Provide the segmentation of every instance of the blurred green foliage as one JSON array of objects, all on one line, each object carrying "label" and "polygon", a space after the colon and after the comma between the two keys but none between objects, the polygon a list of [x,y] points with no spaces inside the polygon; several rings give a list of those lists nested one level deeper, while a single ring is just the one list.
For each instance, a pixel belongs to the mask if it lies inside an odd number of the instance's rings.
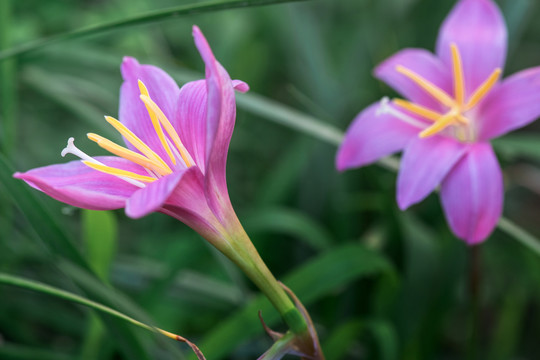
[{"label": "blurred green foliage", "polygon": [[[103,153],[84,134],[94,132],[119,140],[102,115],[117,115],[121,59],[125,54],[164,68],[181,83],[201,76],[204,67],[192,42],[191,26],[196,23],[207,37],[215,53],[232,77],[248,81],[253,96],[238,96],[239,111],[228,162],[229,193],[238,214],[270,269],[293,289],[311,312],[328,359],[464,359],[468,341],[467,247],[449,232],[436,195],[402,214],[394,203],[395,173],[376,165],[340,174],[334,168],[335,144],[340,135],[325,123],[344,130],[359,110],[392,91],[370,75],[374,65],[404,46],[433,49],[439,25],[455,2],[451,0],[323,0],[190,15],[143,26],[130,27],[59,43],[0,64],[0,104],[2,151],[0,158],[0,271],[34,279],[89,297],[146,322],[183,335],[198,344],[209,359],[254,359],[270,346],[255,314],[260,308],[269,324],[283,330],[275,312],[238,270],[187,227],[164,215],[155,214],[135,222],[121,212],[94,214],[56,202],[11,177],[12,172],[64,161],[59,155],[68,137],[74,136],[82,150],[93,155]],[[0,359],[166,359],[190,357],[188,348],[48,295],[0,285]],[[497,229],[483,247],[479,352],[487,359],[536,358],[540,350],[537,335],[540,331],[540,256]],[[0,47],[4,49],[68,31],[192,2],[180,0],[76,0],[0,0]],[[539,125],[534,124],[494,143],[505,174],[506,194],[505,214],[534,235],[539,235],[540,144]],[[540,4],[532,0],[500,0],[510,31],[510,49],[506,74],[540,64]],[[319,119],[318,138],[302,132],[302,119]],[[295,110],[288,120],[274,101]]]}]

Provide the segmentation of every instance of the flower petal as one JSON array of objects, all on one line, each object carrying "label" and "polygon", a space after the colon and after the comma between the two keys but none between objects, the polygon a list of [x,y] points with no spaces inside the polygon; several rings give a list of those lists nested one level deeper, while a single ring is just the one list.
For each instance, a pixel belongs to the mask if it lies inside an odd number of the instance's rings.
[{"label": "flower petal", "polygon": [[503,195],[503,183],[501,169],[490,143],[478,143],[471,146],[466,156],[462,158],[450,172],[444,180],[441,187],[441,198],[447,220],[454,233],[471,245],[481,242],[488,237],[496,225],[502,213]]},{"label": "flower petal", "polygon": [[[177,122],[174,126],[178,129],[184,145],[203,174],[205,173],[206,157],[206,134],[207,128],[206,123],[208,102],[206,80],[199,80],[187,83],[181,88],[175,113],[176,115],[175,119]],[[245,83],[239,80],[233,80],[232,84],[236,91],[245,92],[249,90],[249,86]]]},{"label": "flower petal", "polygon": [[[115,176],[103,173],[90,168],[79,161],[73,161],[68,163],[36,168],[24,173],[17,173],[13,176],[23,180],[33,187],[60,201],[73,206],[94,210],[107,210],[123,208],[126,200],[139,188]],[[140,166],[126,160],[115,157],[96,157],[97,160],[108,166],[146,175]]]},{"label": "flower petal", "polygon": [[207,108],[208,104],[207,97],[206,80],[199,80],[186,83],[180,90],[179,97],[177,103],[176,114],[175,118],[178,124],[174,124],[179,133],[183,143],[197,165],[203,173],[205,172],[206,156],[206,124]]},{"label": "flower petal", "polygon": [[226,164],[228,149],[235,123],[236,111],[235,97],[233,84],[227,72],[216,60],[211,49],[199,28],[194,25],[193,30],[194,41],[206,65],[206,81],[208,102],[206,124],[207,128],[206,137],[206,160],[205,183],[209,205],[220,220],[225,218],[232,208],[228,194],[226,182]]},{"label": "flower petal", "polygon": [[389,155],[402,149],[418,134],[419,128],[413,126],[398,119],[391,114],[383,113],[378,114],[381,105],[379,102],[371,105],[360,113],[353,121],[346,132],[344,139],[338,150],[336,158],[336,168],[341,171],[350,168],[362,166],[372,163],[382,157]]},{"label": "flower petal", "polygon": [[452,139],[441,136],[434,136],[426,138],[414,138],[405,149],[401,162],[397,185],[397,201],[401,210],[404,210],[410,206],[422,200],[435,189],[446,175],[465,153],[467,145],[463,144]]},{"label": "flower petal", "polygon": [[507,46],[507,32],[504,20],[500,11],[494,2],[490,0],[460,0],[450,13],[442,25],[439,34],[436,47],[436,52],[450,70],[452,63],[451,44],[455,42],[460,52],[464,74],[466,94],[470,95],[483,83],[496,68],[504,68]]},{"label": "flower petal", "polygon": [[[138,82],[140,80],[144,83],[148,90],[149,96],[161,109],[168,119],[172,121],[178,96],[180,90],[174,80],[160,68],[149,65],[140,65],[135,58],[125,57],[122,64],[121,69],[124,82],[121,87],[120,97],[119,120],[161,157],[166,162],[171,165],[170,159],[162,145],[151,121],[147,110],[144,103],[140,98],[140,92]],[[132,145],[126,142],[130,149],[137,151]]]},{"label": "flower petal", "polygon": [[500,136],[508,132],[526,125],[538,118],[540,115],[540,66],[522,71],[504,80],[497,88],[492,91],[479,107],[477,116],[479,129],[478,130],[480,140],[486,140]]},{"label": "flower petal", "polygon": [[389,85],[402,95],[411,101],[430,108],[434,110],[441,110],[441,104],[414,82],[404,75],[395,70],[397,66],[402,66],[412,71],[421,76],[449,94],[451,94],[452,86],[451,72],[438,58],[428,51],[423,49],[404,49],[395,54],[377,66],[374,72],[375,76]]},{"label": "flower petal", "polygon": [[[185,169],[173,173],[146,185],[146,187],[138,190],[126,201],[126,215],[132,218],[140,218],[147,215],[152,212],[157,211],[167,200],[178,185],[187,170]],[[194,166],[193,169],[197,169]]]}]

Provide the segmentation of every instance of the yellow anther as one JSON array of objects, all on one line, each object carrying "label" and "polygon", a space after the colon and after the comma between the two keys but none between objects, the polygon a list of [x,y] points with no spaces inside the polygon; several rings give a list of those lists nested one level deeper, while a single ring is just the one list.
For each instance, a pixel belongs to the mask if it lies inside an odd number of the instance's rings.
[{"label": "yellow anther", "polygon": [[480,100],[482,100],[489,91],[495,84],[499,78],[502,72],[501,68],[496,68],[491,74],[476,90],[470,98],[465,108],[469,110],[475,106]]},{"label": "yellow anther", "polygon": [[412,103],[408,101],[400,99],[394,99],[392,102],[396,105],[413,113],[421,116],[429,120],[436,121],[442,117],[443,115],[422,106],[417,104]]},{"label": "yellow anther", "polygon": [[[151,121],[163,147],[169,156],[172,162],[176,165],[176,160],[167,142],[162,128],[158,120],[154,111],[146,104],[145,105],[147,110],[150,117]],[[140,94],[149,97],[149,93],[146,87],[142,81],[138,79],[138,83]]]},{"label": "yellow anther", "polygon": [[423,89],[429,94],[443,104],[449,107],[453,107],[455,105],[455,101],[445,92],[432,83],[427,80],[421,76],[410,70],[400,65],[396,66],[396,71],[397,71],[410,79]]},{"label": "yellow anther", "polygon": [[119,132],[124,136],[129,143],[130,143],[148,158],[155,161],[160,164],[161,167],[168,170],[172,172],[168,165],[151,149],[132,132],[124,125],[119,121],[107,115],[105,118],[109,124],[110,124]]},{"label": "yellow anther", "polygon": [[106,150],[118,156],[142,166],[153,171],[162,176],[167,175],[171,173],[170,169],[165,168],[155,161],[151,160],[144,156],[140,154],[128,149],[121,146],[97,134],[89,133],[87,135],[89,139],[97,143],[101,147]]},{"label": "yellow anther", "polygon": [[184,161],[187,167],[192,166],[192,160],[187,150],[184,146],[179,136],[165,115],[156,103],[146,95],[141,95],[140,97],[142,101],[154,111],[163,126],[179,151],[180,155]]},{"label": "yellow anther", "polygon": [[420,138],[423,138],[431,136],[443,130],[448,126],[452,124],[456,117],[457,113],[453,111],[450,111],[450,112],[446,114],[437,120],[434,124],[422,131],[419,135]]},{"label": "yellow anther", "polygon": [[124,177],[135,180],[145,182],[152,182],[156,180],[155,178],[147,176],[140,175],[132,172],[111,167],[90,162],[91,161],[83,161],[84,164],[98,171],[108,174],[116,176]]},{"label": "yellow anther", "polygon": [[459,106],[463,105],[464,101],[465,93],[465,88],[463,72],[462,63],[459,51],[457,46],[454,42],[451,45],[452,58],[454,79],[454,87],[455,97],[457,102]]}]

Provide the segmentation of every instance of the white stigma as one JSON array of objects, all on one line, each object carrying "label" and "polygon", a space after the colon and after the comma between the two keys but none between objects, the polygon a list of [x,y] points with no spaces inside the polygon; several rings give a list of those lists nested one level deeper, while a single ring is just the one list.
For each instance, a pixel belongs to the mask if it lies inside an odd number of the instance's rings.
[{"label": "white stigma", "polygon": [[[74,145],[74,138],[70,137],[68,140],[67,145],[61,152],[61,156],[64,157],[68,154],[72,154],[76,156],[85,161],[91,162],[99,165],[108,166],[91,157],[79,149]],[[122,176],[113,175],[127,182],[140,188],[143,188],[147,186],[143,182]]]},{"label": "white stigma", "polygon": [[423,130],[423,129],[428,128],[426,124],[400,111],[396,109],[390,105],[390,99],[387,97],[383,97],[379,104],[380,104],[376,111],[376,115],[379,116],[385,114],[389,114],[410,125],[414,126]]}]

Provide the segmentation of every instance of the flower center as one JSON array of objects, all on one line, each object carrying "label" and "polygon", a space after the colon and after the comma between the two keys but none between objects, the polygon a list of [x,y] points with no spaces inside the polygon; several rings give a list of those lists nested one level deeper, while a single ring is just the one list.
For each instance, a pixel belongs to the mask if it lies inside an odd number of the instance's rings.
[{"label": "flower center", "polygon": [[457,45],[452,42],[451,47],[453,71],[453,75],[454,99],[443,90],[416,73],[400,65],[396,66],[396,71],[404,75],[415,83],[440,103],[443,107],[448,109],[445,113],[441,113],[402,99],[395,99],[391,102],[398,107],[420,116],[420,117],[433,123],[428,126],[422,125],[423,130],[419,133],[419,137],[423,138],[431,136],[441,132],[451,126],[454,130],[452,134],[459,140],[463,142],[468,141],[473,141],[476,137],[475,130],[471,123],[471,119],[466,114],[472,109],[485,97],[495,84],[501,75],[501,68],[496,68],[484,82],[466,99],[465,83],[464,78],[461,57]]},{"label": "flower center", "polygon": [[[74,138],[69,138],[67,147],[60,153],[63,157],[69,153],[78,156],[84,164],[95,170],[118,177],[133,185],[143,188],[146,184],[154,181],[173,172],[170,166],[153,150],[123,124],[119,121],[109,116],[105,116],[106,121],[114,127],[138,152],[123,147],[99,135],[92,133],[87,134],[88,138],[96,143],[101,147],[111,153],[141,166],[147,171],[149,176],[142,175],[132,172],[108,166],[89,156],[77,148],[74,144]],[[183,144],[178,134],[158,105],[150,97],[147,89],[142,80],[137,80],[140,92],[140,98],[144,103],[155,131],[163,148],[173,164],[173,168],[182,167],[190,167],[194,165],[194,161]]]}]

